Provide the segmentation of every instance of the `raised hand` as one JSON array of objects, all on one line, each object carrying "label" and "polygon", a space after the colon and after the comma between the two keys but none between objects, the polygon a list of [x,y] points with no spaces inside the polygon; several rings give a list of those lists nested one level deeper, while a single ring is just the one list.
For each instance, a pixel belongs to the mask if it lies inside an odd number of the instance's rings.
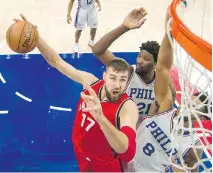
[{"label": "raised hand", "polygon": [[124,26],[129,29],[134,29],[139,28],[143,25],[146,20],[145,15],[146,17],[147,13],[145,9],[143,8],[138,8],[140,9],[135,9],[131,11],[125,19],[123,23]]},{"label": "raised hand", "polygon": [[98,122],[102,121],[104,116],[102,111],[102,107],[99,99],[97,95],[93,89],[88,85],[84,85],[84,88],[89,91],[90,95],[86,95],[85,93],[81,92],[81,96],[84,101],[86,104],[86,108],[85,108],[81,111],[85,112],[89,112],[94,118],[97,122]]}]

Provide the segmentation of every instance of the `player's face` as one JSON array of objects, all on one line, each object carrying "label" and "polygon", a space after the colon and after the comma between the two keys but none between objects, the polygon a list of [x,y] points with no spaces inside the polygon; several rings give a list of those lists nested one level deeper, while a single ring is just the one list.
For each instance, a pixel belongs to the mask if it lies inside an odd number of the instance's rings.
[{"label": "player's face", "polygon": [[144,50],[142,50],[138,55],[136,63],[136,73],[143,75],[147,74],[148,73],[154,69],[155,68],[155,64],[154,60],[153,55],[148,52]]},{"label": "player's face", "polygon": [[127,84],[128,76],[128,71],[121,72],[117,72],[112,69],[113,68],[109,68],[108,67],[107,72],[104,73],[105,87],[106,96],[108,100],[114,102],[120,99],[120,98],[124,91]]}]

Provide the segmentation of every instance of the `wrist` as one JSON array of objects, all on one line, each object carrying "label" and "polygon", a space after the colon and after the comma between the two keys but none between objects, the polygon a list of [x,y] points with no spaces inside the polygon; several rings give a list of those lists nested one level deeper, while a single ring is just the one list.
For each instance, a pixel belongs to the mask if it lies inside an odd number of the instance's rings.
[{"label": "wrist", "polygon": [[119,27],[124,31],[122,32],[126,32],[130,30],[131,29],[127,27],[123,24]]},{"label": "wrist", "polygon": [[38,42],[36,43],[36,47],[39,47],[41,44],[42,39],[39,35]]},{"label": "wrist", "polygon": [[101,117],[96,120],[100,126],[101,129],[103,127],[106,126],[107,122],[107,119],[103,114],[100,116]]}]

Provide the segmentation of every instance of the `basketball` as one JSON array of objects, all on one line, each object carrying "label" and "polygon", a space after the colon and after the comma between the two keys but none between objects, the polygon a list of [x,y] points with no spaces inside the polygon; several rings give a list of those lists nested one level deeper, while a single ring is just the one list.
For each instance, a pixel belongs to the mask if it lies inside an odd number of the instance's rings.
[{"label": "basketball", "polygon": [[32,24],[28,22],[24,21],[20,21],[11,25],[8,29],[6,35],[6,40],[8,45],[14,52],[21,53],[26,53],[30,52],[35,48],[39,38],[39,34],[36,27]]}]

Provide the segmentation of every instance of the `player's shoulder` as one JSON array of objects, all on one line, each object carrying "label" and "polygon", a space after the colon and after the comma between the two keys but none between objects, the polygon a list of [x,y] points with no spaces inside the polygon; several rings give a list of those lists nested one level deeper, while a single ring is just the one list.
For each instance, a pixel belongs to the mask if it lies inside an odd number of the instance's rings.
[{"label": "player's shoulder", "polygon": [[137,106],[133,100],[128,96],[128,97],[123,104],[122,109],[125,110],[131,111],[132,110],[138,110]]},{"label": "player's shoulder", "polygon": [[[104,82],[103,80],[97,79],[88,85],[92,86],[91,87],[96,93],[99,92],[100,88],[103,86]],[[89,92],[85,89],[83,89],[83,92]]]},{"label": "player's shoulder", "polygon": [[104,80],[101,80],[97,78],[97,79],[93,81],[90,85],[92,87],[93,87],[97,85],[100,86],[98,85],[102,86],[104,84]]}]

